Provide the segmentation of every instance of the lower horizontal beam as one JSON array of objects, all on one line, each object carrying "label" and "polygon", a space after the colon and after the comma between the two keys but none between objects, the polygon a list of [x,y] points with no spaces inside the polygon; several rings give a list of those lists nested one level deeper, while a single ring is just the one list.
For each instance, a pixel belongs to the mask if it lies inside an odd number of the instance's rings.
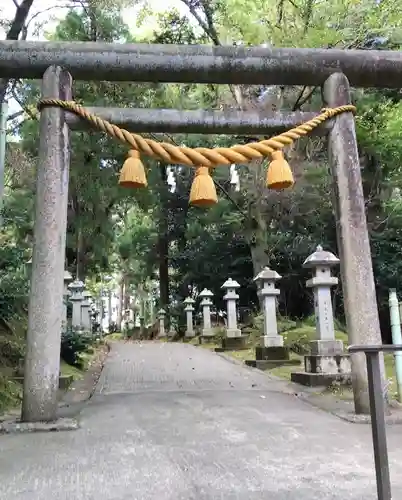
[{"label": "lower horizontal beam", "polygon": [[[218,134],[273,135],[295,127],[315,117],[318,113],[294,112],[276,112],[267,117],[267,113],[232,111],[181,110],[171,109],[113,108],[91,107],[86,109],[100,117],[131,132],[140,133],[183,133],[206,134]],[[88,123],[68,111],[66,118],[68,124],[72,130],[81,130],[89,127]],[[330,122],[326,122],[315,130],[315,135],[325,135],[330,127]]]}]

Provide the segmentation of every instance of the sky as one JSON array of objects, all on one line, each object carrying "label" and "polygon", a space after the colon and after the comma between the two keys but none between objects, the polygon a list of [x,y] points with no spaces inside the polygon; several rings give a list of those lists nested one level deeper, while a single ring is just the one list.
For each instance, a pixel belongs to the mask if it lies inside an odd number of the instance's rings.
[{"label": "sky", "polygon": [[[33,5],[30,11],[30,17],[35,16],[35,20],[42,22],[49,20],[46,26],[46,30],[51,31],[53,27],[57,24],[57,20],[63,17],[68,9],[62,8],[69,1],[57,0],[34,0]],[[148,0],[148,2],[155,13],[161,12],[173,7],[177,8],[184,13],[187,10],[180,0]],[[11,19],[14,17],[15,7],[13,0],[0,0],[0,15],[2,19]],[[136,30],[136,19],[138,8],[133,8],[125,9],[124,18],[127,23],[133,31]],[[44,40],[43,32],[38,35],[33,33],[33,29],[29,29],[29,39],[34,40]],[[0,27],[0,38],[4,38],[5,33]],[[50,9],[42,14],[38,14],[46,9]],[[59,8],[52,8],[56,5],[59,5]],[[57,19],[48,19],[54,17]]]},{"label": "sky", "polygon": [[[30,11],[29,19],[33,18],[33,22],[29,23],[28,35],[27,40],[46,40],[45,35],[45,31],[52,31],[56,26],[59,20],[63,18],[67,13],[67,9],[62,7],[68,3],[68,0],[34,0],[33,5]],[[159,13],[174,7],[178,8],[181,12],[186,13],[186,8],[180,0],[147,0],[155,14]],[[152,29],[154,25],[150,18],[143,30],[138,30],[136,24],[136,20],[138,12],[138,8],[133,8],[125,9],[124,18],[133,33],[141,33]],[[0,19],[13,20],[15,13],[15,7],[14,0],[0,0]],[[20,107],[14,100],[9,100],[9,115],[19,111]],[[6,32],[0,27],[0,40],[5,38]],[[38,32],[34,27],[40,23],[44,28]],[[56,5],[60,6],[57,8],[52,8]]]}]

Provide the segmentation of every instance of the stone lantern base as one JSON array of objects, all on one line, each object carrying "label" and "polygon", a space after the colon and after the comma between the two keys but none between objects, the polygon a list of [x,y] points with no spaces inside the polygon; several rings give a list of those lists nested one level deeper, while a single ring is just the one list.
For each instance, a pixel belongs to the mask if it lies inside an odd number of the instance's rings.
[{"label": "stone lantern base", "polygon": [[351,366],[349,354],[344,354],[342,341],[331,340],[327,341],[314,341],[310,343],[311,350],[311,354],[304,356],[304,362],[305,372],[295,372],[290,375],[293,382],[312,387],[323,386],[328,386],[335,381],[347,385],[351,383]]},{"label": "stone lantern base", "polygon": [[247,340],[248,342],[248,335],[241,335],[236,337],[226,337],[222,338],[221,347],[215,348],[215,352],[235,351],[248,349]]},{"label": "stone lantern base", "polygon": [[207,332],[204,329],[199,337],[199,344],[201,345],[215,343],[216,339],[213,331]]},{"label": "stone lantern base", "polygon": [[196,337],[196,335],[195,331],[187,331],[185,332],[184,341],[191,341],[192,339]]},{"label": "stone lantern base", "polygon": [[274,368],[278,366],[287,365],[296,365],[300,364],[298,360],[291,360],[289,357],[289,351],[287,347],[281,346],[274,346],[266,347],[260,346],[256,348],[256,360],[246,360],[245,362],[247,366],[251,366],[263,370]]}]

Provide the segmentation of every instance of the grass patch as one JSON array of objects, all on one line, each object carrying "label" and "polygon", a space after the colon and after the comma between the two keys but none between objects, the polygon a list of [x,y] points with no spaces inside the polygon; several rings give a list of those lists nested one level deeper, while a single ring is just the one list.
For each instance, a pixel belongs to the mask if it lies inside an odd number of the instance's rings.
[{"label": "grass patch", "polygon": [[[388,395],[390,399],[397,399],[397,386],[395,372],[395,359],[393,354],[384,354],[384,358],[385,372],[388,385],[387,389],[388,391]],[[342,400],[353,400],[353,392],[351,387],[343,386],[335,384],[327,389],[326,393],[331,393],[337,397]]]},{"label": "grass patch", "polygon": [[[309,343],[316,339],[316,330],[314,326],[303,325],[286,331],[285,330],[282,334],[284,341],[284,345],[296,353],[300,355],[308,354],[309,350]],[[335,333],[335,339],[343,341],[346,348],[348,342],[348,338],[346,333],[338,330]]]},{"label": "grass patch", "polygon": [[12,381],[8,378],[4,376],[0,375],[0,415],[8,410],[13,408],[17,408],[21,402],[22,398],[22,386],[19,382]]},{"label": "grass patch", "polygon": [[[296,365],[284,365],[272,368],[266,371],[275,376],[290,381],[292,372],[303,369],[304,355],[309,353],[309,342],[315,339],[316,331],[313,316],[302,323],[293,321],[283,318],[278,318],[278,330],[284,339],[284,345],[290,349],[290,359],[300,361],[300,367]],[[255,346],[259,345],[260,339],[263,329],[263,319],[262,314],[254,317],[251,327],[245,328],[243,332],[249,334],[249,348],[244,350],[236,351],[228,351],[225,353],[235,359],[243,362],[248,359],[255,359]],[[384,354],[386,376],[388,383],[388,391],[390,398],[395,398],[397,394],[397,387],[395,375],[395,362],[393,354]],[[334,395],[340,399],[349,400],[353,400],[353,393],[351,387],[334,384],[326,392]],[[335,322],[336,329],[335,334],[335,338],[342,341],[346,349],[348,343],[348,337],[343,327],[339,322]],[[199,346],[209,350],[213,350],[219,346],[215,343],[202,344]],[[198,336],[189,341],[190,344],[198,346],[199,342]]]},{"label": "grass patch", "polygon": [[[289,348],[290,352],[290,359],[298,361],[302,368],[304,360],[303,355],[309,353],[309,342],[315,339],[316,331],[315,326],[311,326],[309,323],[300,325],[285,318],[281,318],[278,322],[278,330],[284,338],[284,346]],[[248,330],[250,347],[246,350],[236,351],[228,351],[227,354],[240,361],[244,361],[248,359],[255,359],[255,346],[259,345],[261,332],[259,323],[261,319],[258,315],[254,320],[254,327]],[[273,375],[284,379],[290,381],[291,377],[291,373],[300,369],[297,365],[283,365],[266,370],[268,372]],[[335,333],[336,339],[343,341],[346,347],[348,338],[346,333],[338,329]],[[257,325],[258,329],[255,328]]]},{"label": "grass patch", "polygon": [[284,365],[273,368],[268,372],[275,376],[290,381],[291,379],[291,372],[299,371],[302,366],[303,368],[304,358],[292,352],[290,354],[290,359],[300,361],[300,367],[296,365]]},{"label": "grass patch", "polygon": [[205,348],[203,349],[213,350],[217,347],[219,347],[218,344],[214,343],[203,343],[205,344],[200,344],[200,347]]},{"label": "grass patch", "polygon": [[385,354],[384,357],[385,370],[387,379],[389,384],[388,387],[388,391],[389,395],[393,398],[397,398],[397,386],[395,372],[395,359],[393,354]]},{"label": "grass patch", "polygon": [[73,366],[67,363],[62,359],[60,363],[60,372],[62,376],[73,376],[74,381],[82,379],[84,373],[89,367],[92,362],[97,355],[99,351],[99,347],[92,347],[86,352],[79,353],[80,362],[79,366]]},{"label": "grass patch", "polygon": [[105,336],[105,340],[116,341],[124,340],[124,338],[125,338],[123,334],[119,332],[114,332],[116,333],[109,334]]},{"label": "grass patch", "polygon": [[61,375],[64,376],[73,376],[74,381],[76,380],[80,380],[83,376],[83,370],[68,364],[63,360],[61,360],[60,369]]},{"label": "grass patch", "polygon": [[250,348],[248,349],[236,351],[227,351],[224,353],[240,361],[244,361],[250,359],[255,359],[255,350],[254,348]]},{"label": "grass patch", "polygon": [[[299,369],[297,365],[283,365],[277,367],[271,368],[263,371],[268,372],[273,375],[290,381],[291,373]],[[252,359],[255,359],[255,348],[249,348],[249,349],[238,351],[227,351],[226,354],[240,361],[244,361]],[[303,361],[303,357],[291,352],[290,355],[290,359],[294,360],[298,360],[302,365]]]}]

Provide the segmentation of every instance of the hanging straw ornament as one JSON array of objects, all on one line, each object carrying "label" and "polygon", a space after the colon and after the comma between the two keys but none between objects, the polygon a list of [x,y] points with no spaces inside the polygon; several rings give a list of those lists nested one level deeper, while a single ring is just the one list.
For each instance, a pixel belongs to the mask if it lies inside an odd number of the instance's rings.
[{"label": "hanging straw ornament", "polygon": [[284,157],[283,151],[277,150],[272,153],[272,160],[268,167],[267,174],[267,187],[274,190],[280,190],[292,187],[294,184],[294,180],[292,172],[290,167],[288,163]]},{"label": "hanging straw ornament", "polygon": [[215,185],[209,171],[209,168],[204,166],[200,166],[196,168],[195,176],[191,188],[189,201],[191,205],[202,207],[209,207],[217,203],[218,201]]},{"label": "hanging straw ornament", "polygon": [[131,188],[147,187],[148,183],[147,182],[144,166],[141,160],[139,152],[135,150],[130,150],[128,154],[128,158],[126,159],[120,172],[119,183],[120,186]]}]

